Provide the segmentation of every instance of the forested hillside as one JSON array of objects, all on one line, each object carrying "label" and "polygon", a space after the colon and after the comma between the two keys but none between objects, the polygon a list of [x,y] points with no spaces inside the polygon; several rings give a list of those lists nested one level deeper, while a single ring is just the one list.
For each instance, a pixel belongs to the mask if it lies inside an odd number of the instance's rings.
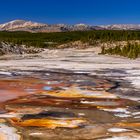
[{"label": "forested hillside", "polygon": [[[102,30],[98,30],[100,31],[94,30],[96,31],[81,31],[67,32],[47,33],[39,33],[19,32],[0,32],[0,42],[12,43],[14,45],[25,45],[30,47],[31,46],[39,48],[54,48],[62,44],[63,44],[76,41],[80,41],[84,43],[87,43],[92,46],[93,45],[94,47],[97,42],[103,43],[101,42],[107,42],[126,41],[128,42],[136,40],[140,40],[140,31],[116,31]],[[102,47],[102,54],[119,55],[131,58],[136,58],[140,56],[140,45],[138,44],[128,43],[128,44],[124,46],[108,47],[109,46]]]},{"label": "forested hillside", "polygon": [[105,42],[108,41],[123,41],[136,40],[140,40],[140,31],[110,31],[104,30],[100,31],[94,30],[96,31],[85,31],[79,32],[81,31],[73,32],[68,32],[50,33],[38,33],[20,32],[0,32],[0,41],[11,42],[9,43],[18,44],[23,44],[28,46],[41,47],[54,47],[57,45],[74,41],[78,41],[79,40],[83,42],[87,42],[91,44],[93,44],[97,41]]}]

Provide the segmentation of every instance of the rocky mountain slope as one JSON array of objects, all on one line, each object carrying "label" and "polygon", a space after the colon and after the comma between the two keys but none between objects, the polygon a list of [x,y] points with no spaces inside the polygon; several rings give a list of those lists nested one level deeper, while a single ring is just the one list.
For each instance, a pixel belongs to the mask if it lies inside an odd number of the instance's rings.
[{"label": "rocky mountain slope", "polygon": [[111,25],[101,26],[102,28],[110,30],[140,30],[140,24],[113,24],[115,25]]},{"label": "rocky mountain slope", "polygon": [[140,30],[140,24],[121,24],[107,25],[97,26],[82,24],[69,25],[65,24],[54,24],[48,25],[50,24],[44,24],[30,21],[20,20],[15,20],[2,24],[0,24],[0,31],[20,31],[37,32],[55,32],[72,31],[80,31],[97,30]]},{"label": "rocky mountain slope", "polygon": [[42,24],[35,22],[20,20],[13,20],[15,21],[11,21],[7,23],[3,24],[0,25],[0,29],[3,30],[12,30],[22,28],[27,28],[34,27],[43,26],[46,24]]},{"label": "rocky mountain slope", "polygon": [[51,25],[39,23],[30,21],[20,20],[15,20],[2,24],[0,24],[0,31],[20,31],[37,32],[55,32],[72,31],[81,31],[98,30],[140,30],[140,24],[134,25],[136,24],[119,24],[109,25],[95,26],[83,24],[68,25],[66,24],[51,24]]},{"label": "rocky mountain slope", "polygon": [[21,20],[13,20],[15,21],[11,21],[7,23],[1,24],[0,25],[0,31],[21,31],[38,32],[54,32],[71,31],[80,31],[89,30],[102,29],[101,27],[95,26],[91,26],[83,24],[70,25],[62,24],[55,24],[51,25],[34,22]]}]

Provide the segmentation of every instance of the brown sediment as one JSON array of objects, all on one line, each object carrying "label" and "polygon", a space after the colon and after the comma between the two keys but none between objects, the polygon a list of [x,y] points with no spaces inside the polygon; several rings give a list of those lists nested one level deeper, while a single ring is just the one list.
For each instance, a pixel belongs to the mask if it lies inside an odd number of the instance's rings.
[{"label": "brown sediment", "polygon": [[114,99],[102,98],[85,98],[81,97],[77,98],[70,96],[72,97],[55,97],[44,95],[38,94],[34,94],[36,95],[30,95],[17,99],[16,99],[6,102],[6,105],[10,106],[11,105],[25,105],[42,106],[48,106],[61,107],[78,108],[95,108],[99,109],[106,108],[115,108],[119,107],[134,106],[136,105],[136,102],[132,101],[128,99],[124,99],[118,98]]},{"label": "brown sediment", "polygon": [[[24,137],[25,140],[27,139],[32,140],[38,139],[43,140],[47,140],[45,139],[50,140],[94,140],[96,138],[104,137],[106,136],[106,132],[107,132],[104,127],[103,127],[99,125],[95,125],[95,127],[91,127],[87,128],[88,127],[82,127],[75,129],[58,128],[56,129],[36,129],[32,131],[31,129],[23,129],[26,131],[23,131]],[[38,134],[40,135],[35,135]]]},{"label": "brown sediment", "polygon": [[10,79],[0,80],[0,96],[1,94],[0,102],[4,102],[8,100],[15,99],[19,97],[24,96],[31,94],[32,94],[31,92],[29,93],[30,92],[26,90],[30,89],[34,89],[36,93],[37,92],[43,91],[42,90],[43,85],[39,84],[38,85],[38,81],[37,79],[29,78],[31,79],[24,78],[22,79]]}]

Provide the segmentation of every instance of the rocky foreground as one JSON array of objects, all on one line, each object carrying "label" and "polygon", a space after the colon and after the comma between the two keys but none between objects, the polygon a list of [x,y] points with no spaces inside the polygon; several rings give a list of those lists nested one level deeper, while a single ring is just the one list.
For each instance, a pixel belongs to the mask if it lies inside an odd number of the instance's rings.
[{"label": "rocky foreground", "polygon": [[0,56],[13,54],[18,55],[29,54],[33,54],[38,53],[43,51],[43,49],[41,48],[36,48],[31,46],[29,47],[25,45],[16,45],[18,44],[13,45],[12,43],[4,42],[0,42]]},{"label": "rocky foreground", "polygon": [[79,140],[83,139],[100,140],[139,140],[140,126],[140,64],[140,59],[130,60],[126,58],[98,55],[101,49],[94,47],[96,48],[80,49],[70,49],[46,50],[38,54],[10,55],[0,57],[0,93],[1,97],[0,102],[0,140],[34,140],[36,139],[41,140]]}]

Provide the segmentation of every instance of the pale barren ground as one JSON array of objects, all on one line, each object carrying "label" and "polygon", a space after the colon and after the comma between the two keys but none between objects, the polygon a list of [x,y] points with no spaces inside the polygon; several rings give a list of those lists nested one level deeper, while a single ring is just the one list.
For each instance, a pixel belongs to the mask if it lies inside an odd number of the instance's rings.
[{"label": "pale barren ground", "polygon": [[[71,80],[79,82],[86,81],[87,87],[90,80],[97,81],[98,77],[100,79],[108,79],[110,84],[116,84],[116,88],[115,87],[109,90],[111,97],[117,98],[110,100],[80,101],[80,105],[89,106],[93,106],[97,104],[102,105],[115,105],[119,102],[115,101],[118,97],[122,98],[119,103],[121,104],[127,102],[133,105],[133,107],[129,106],[121,107],[117,107],[114,109],[107,108],[91,109],[84,110],[76,108],[65,107],[60,109],[57,105],[54,107],[45,106],[37,107],[33,105],[22,106],[22,112],[16,102],[22,103],[28,101],[28,97],[20,100],[20,99],[14,102],[13,106],[7,104],[7,109],[14,111],[9,114],[8,113],[0,115],[1,121],[0,138],[3,140],[20,140],[20,133],[24,132],[22,136],[23,136],[23,140],[35,140],[33,139],[42,140],[58,139],[69,140],[91,139],[110,140],[140,140],[139,131],[140,133],[140,114],[139,110],[140,96],[140,59],[132,60],[125,58],[117,56],[110,56],[98,55],[100,48],[96,48],[80,49],[68,49],[46,50],[39,54],[18,56],[14,55],[6,56],[0,58],[0,74],[10,76],[18,74],[27,75],[27,77],[31,76],[32,72],[40,72],[36,74],[33,73],[35,77],[44,72],[47,76],[48,71],[48,77],[53,78],[53,71],[55,78],[59,80],[53,84],[57,84],[63,80],[67,82]],[[25,114],[30,112],[35,113],[40,111],[44,109],[48,110],[59,111],[63,112],[67,111],[73,112],[77,114],[84,115],[91,121],[91,124],[84,128],[74,129],[62,129],[60,128],[52,130],[53,129],[39,129],[21,128],[15,127],[21,132],[16,134],[16,129],[9,126],[4,123],[5,118],[10,118],[19,115],[19,112]],[[60,96],[69,93],[78,89],[73,89],[66,92],[67,93],[60,94]],[[17,98],[17,94],[14,96],[7,97],[11,99]],[[84,91],[87,97],[88,95],[89,89]],[[81,76],[74,76],[73,73],[81,74]],[[6,82],[1,80],[4,88]],[[29,99],[34,101],[34,97],[31,96]],[[44,102],[45,95],[41,97]],[[42,101],[37,100],[40,105]],[[22,83],[26,85],[26,80]],[[68,88],[64,85],[64,90]],[[59,104],[63,103],[60,99]],[[80,77],[84,79],[76,79]],[[104,84],[101,80],[100,84]],[[8,98],[4,97],[4,101]],[[77,92],[80,92],[79,88]],[[16,91],[14,89],[12,92]],[[118,81],[119,85],[117,85]]]},{"label": "pale barren ground", "polygon": [[[60,69],[71,70],[77,72],[87,72],[93,74],[97,74],[96,71],[111,70],[113,70],[109,73],[104,73],[104,75],[115,76],[121,76],[134,84],[135,87],[139,88],[140,86],[140,58],[135,60],[131,60],[123,57],[116,56],[98,55],[99,51],[100,53],[100,48],[93,48],[85,49],[83,50],[77,49],[47,50],[39,54],[31,55],[27,55],[17,56],[13,55],[1,57],[0,64],[0,68],[2,71],[13,70],[50,70],[54,71]],[[118,72],[116,71],[121,71],[119,70],[123,71],[123,73]],[[115,70],[115,72],[112,71]]]}]

